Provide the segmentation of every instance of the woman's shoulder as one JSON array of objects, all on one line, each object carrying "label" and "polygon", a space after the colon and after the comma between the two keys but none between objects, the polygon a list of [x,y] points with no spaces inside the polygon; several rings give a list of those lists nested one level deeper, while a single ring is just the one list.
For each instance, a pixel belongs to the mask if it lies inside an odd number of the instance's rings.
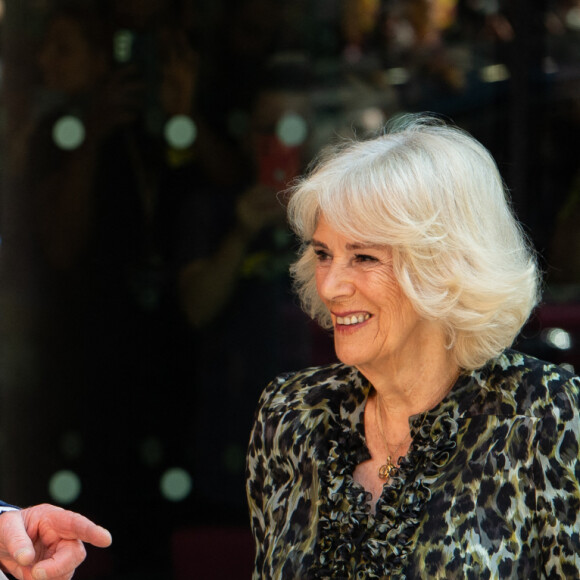
[{"label": "woman's shoulder", "polygon": [[261,396],[261,406],[267,406],[272,410],[283,410],[291,408],[297,409],[330,408],[344,403],[345,398],[351,398],[355,401],[366,397],[368,386],[365,380],[355,368],[339,363],[335,363],[327,365],[311,367],[298,371],[282,373],[269,383]]},{"label": "woman's shoulder", "polygon": [[562,407],[579,410],[580,406],[580,378],[567,368],[542,360],[530,355],[512,349],[508,349],[481,369],[475,373],[487,393],[492,396],[500,392],[503,406],[513,406],[514,414],[542,416],[548,410],[553,411],[554,407]]}]

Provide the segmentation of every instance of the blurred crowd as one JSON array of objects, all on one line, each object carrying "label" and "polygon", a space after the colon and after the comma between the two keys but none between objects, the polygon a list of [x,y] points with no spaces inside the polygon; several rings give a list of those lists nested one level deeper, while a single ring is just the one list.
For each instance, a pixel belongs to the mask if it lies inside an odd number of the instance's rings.
[{"label": "blurred crowd", "polygon": [[[12,5],[2,23],[3,99],[2,305],[6,314],[2,329],[3,439],[28,429],[18,450],[2,444],[2,487],[14,502],[35,503],[48,498],[50,476],[65,470],[77,476],[82,488],[70,500],[73,508],[96,517],[112,530],[115,578],[160,578],[170,567],[170,534],[179,527],[203,524],[247,524],[243,482],[245,447],[257,399],[267,382],[280,372],[332,360],[331,340],[299,311],[287,272],[297,246],[284,218],[284,190],[305,168],[324,144],[349,134],[374,132],[400,111],[429,110],[452,118],[488,145],[514,184],[514,200],[557,282],[578,282],[580,269],[565,249],[580,244],[575,225],[580,206],[580,176],[578,168],[580,1],[547,1],[532,9],[527,3],[496,0],[230,0],[128,0],[27,1]],[[191,488],[170,499],[161,495],[158,483],[169,467],[190,477]],[[151,558],[135,570],[135,549]],[[129,521],[143,521],[139,530],[125,525]]]}]

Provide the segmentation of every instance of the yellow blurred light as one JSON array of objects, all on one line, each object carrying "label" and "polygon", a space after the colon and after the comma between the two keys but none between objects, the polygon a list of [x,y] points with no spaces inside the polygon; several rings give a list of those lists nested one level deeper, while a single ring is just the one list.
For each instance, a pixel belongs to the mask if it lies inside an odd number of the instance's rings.
[{"label": "yellow blurred light", "polygon": [[491,83],[503,81],[509,79],[510,75],[508,68],[503,64],[497,64],[484,67],[480,70],[480,77],[482,81]]},{"label": "yellow blurred light", "polygon": [[410,77],[408,70],[402,67],[396,67],[385,70],[385,75],[387,82],[391,85],[400,85],[404,84],[408,82]]}]

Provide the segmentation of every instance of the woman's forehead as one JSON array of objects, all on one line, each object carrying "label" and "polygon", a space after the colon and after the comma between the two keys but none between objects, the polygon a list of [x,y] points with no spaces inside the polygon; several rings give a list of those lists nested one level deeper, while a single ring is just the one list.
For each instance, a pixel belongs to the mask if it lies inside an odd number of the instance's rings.
[{"label": "woman's forehead", "polygon": [[369,230],[368,235],[363,235],[347,224],[343,223],[338,223],[334,220],[330,219],[321,213],[318,218],[315,227],[312,238],[320,243],[320,240],[316,237],[325,234],[337,235],[343,239],[348,250],[361,250],[374,248],[377,249],[383,249],[388,246],[384,242],[380,242],[371,235]]}]

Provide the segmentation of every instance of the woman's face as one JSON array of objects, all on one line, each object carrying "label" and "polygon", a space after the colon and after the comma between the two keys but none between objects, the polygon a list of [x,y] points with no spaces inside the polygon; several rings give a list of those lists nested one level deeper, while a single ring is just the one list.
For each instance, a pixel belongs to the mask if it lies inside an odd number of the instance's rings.
[{"label": "woman's face", "polygon": [[365,245],[354,242],[333,228],[321,216],[313,237],[313,248],[317,256],[316,279],[318,293],[330,312],[334,329],[334,339],[336,354],[343,363],[357,367],[364,375],[366,370],[375,371],[393,363],[400,364],[417,356],[417,350],[433,338],[432,323],[426,321],[418,315],[403,292],[394,276],[390,248],[383,246]]}]

